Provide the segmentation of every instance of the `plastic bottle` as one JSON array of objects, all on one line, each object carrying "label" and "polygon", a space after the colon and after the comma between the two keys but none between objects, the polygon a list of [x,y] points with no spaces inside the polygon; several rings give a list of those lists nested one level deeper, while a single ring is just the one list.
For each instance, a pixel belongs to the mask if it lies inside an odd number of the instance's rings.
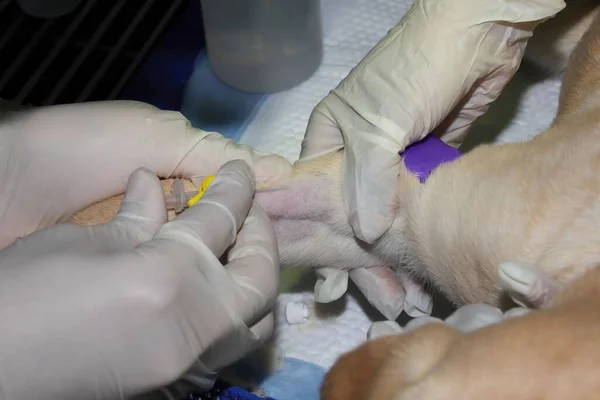
[{"label": "plastic bottle", "polygon": [[257,93],[270,93],[289,89],[305,81],[316,71],[322,60],[322,33],[320,0],[201,0],[205,34],[209,64],[212,70],[221,81],[239,90]]}]

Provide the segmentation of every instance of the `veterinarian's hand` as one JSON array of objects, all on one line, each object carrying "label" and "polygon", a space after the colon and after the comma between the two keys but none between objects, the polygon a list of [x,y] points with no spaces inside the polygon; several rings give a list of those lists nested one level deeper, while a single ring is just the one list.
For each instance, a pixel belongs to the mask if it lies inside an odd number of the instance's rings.
[{"label": "veterinarian's hand", "polygon": [[507,291],[511,298],[515,303],[525,307],[542,308],[547,307],[552,301],[560,289],[561,285],[558,281],[552,278],[541,269],[521,262],[503,262],[498,269],[498,274],[501,286]]},{"label": "veterinarian's hand", "polygon": [[384,336],[410,332],[424,325],[434,323],[440,323],[449,325],[463,332],[469,332],[501,322],[508,318],[521,316],[528,313],[530,309],[523,307],[518,307],[511,309],[504,313],[497,308],[484,304],[470,304],[459,308],[445,320],[438,318],[428,316],[418,317],[411,320],[406,326],[402,327],[395,321],[383,321],[373,323],[367,334],[368,340],[374,340]]},{"label": "veterinarian's hand", "polygon": [[[253,202],[254,174],[244,161],[231,161],[222,168],[199,203],[167,224],[162,191],[157,177],[147,169],[138,169],[130,177],[119,215],[108,224],[89,227],[61,224],[35,232],[0,251],[0,318],[3,322],[0,331],[0,385],[3,399],[91,399],[118,398],[169,383],[188,371],[188,378],[200,385],[209,386],[220,369],[238,360],[272,335],[274,320],[270,310],[278,292],[279,263],[276,240],[268,216]],[[227,263],[224,267],[219,259],[227,251]]]},{"label": "veterinarian's hand", "polygon": [[[563,0],[525,2],[509,0],[416,0],[407,14],[368,54],[333,91],[318,104],[311,115],[302,148],[301,157],[313,156],[345,148],[342,172],[345,211],[356,237],[369,243],[376,241],[389,227],[393,218],[393,201],[400,160],[398,153],[410,144],[423,138],[437,127],[443,140],[455,146],[460,144],[472,123],[485,112],[511,78],[520,64],[527,40],[536,25],[561,10],[565,5]],[[346,279],[341,272],[325,272],[332,280],[321,287],[333,288],[331,298],[344,286]],[[376,277],[368,276],[368,272],[357,270],[354,274],[363,276],[353,280],[376,282]]]},{"label": "veterinarian's hand", "polygon": [[445,320],[428,316],[414,318],[403,329],[394,321],[385,321],[373,323],[367,335],[369,339],[375,339],[384,336],[404,332],[408,332],[428,323],[445,323],[463,332],[469,332],[502,321],[507,318],[524,315],[532,309],[537,309],[547,307],[559,291],[560,283],[546,274],[543,270],[520,262],[503,262],[498,268],[498,274],[501,285],[510,297],[519,307],[512,308],[503,314],[499,309],[485,304],[469,304],[459,308]]},{"label": "veterinarian's hand", "polygon": [[138,167],[145,167],[162,177],[184,177],[212,174],[228,160],[243,159],[253,168],[259,180],[283,176],[291,173],[291,165],[282,157],[271,155],[265,156],[249,148],[238,145],[218,134],[194,129],[180,113],[160,110],[152,106],[137,102],[117,101],[79,104],[27,109],[23,111],[3,114],[0,124],[0,218],[0,249],[13,242],[16,238],[67,219],[76,212],[94,203],[124,191],[129,175]]}]

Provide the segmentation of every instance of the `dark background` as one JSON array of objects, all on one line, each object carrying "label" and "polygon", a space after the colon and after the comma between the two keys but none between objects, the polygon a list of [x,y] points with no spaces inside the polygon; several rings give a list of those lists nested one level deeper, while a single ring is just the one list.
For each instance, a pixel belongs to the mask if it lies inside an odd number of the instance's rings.
[{"label": "dark background", "polygon": [[204,47],[204,38],[200,0],[84,0],[78,9],[63,17],[48,20],[34,18],[23,13],[15,0],[0,0],[0,99],[15,101],[24,105],[47,105],[89,101],[123,99],[144,101],[164,109],[179,110],[182,91],[193,69],[194,60]]}]

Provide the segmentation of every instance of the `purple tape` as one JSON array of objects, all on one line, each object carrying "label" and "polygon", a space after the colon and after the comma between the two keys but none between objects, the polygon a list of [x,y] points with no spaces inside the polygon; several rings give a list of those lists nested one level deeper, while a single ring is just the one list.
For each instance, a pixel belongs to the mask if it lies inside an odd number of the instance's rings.
[{"label": "purple tape", "polygon": [[399,153],[404,160],[405,165],[409,171],[417,176],[422,184],[427,178],[439,165],[456,160],[461,156],[460,151],[446,144],[437,137],[431,135],[418,142],[412,144],[405,149],[404,152]]}]

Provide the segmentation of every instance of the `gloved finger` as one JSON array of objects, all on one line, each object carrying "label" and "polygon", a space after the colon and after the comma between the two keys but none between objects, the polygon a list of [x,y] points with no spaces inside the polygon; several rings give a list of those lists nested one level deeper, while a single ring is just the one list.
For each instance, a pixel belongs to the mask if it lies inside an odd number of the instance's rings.
[{"label": "gloved finger", "polygon": [[342,134],[336,123],[322,112],[322,108],[326,105],[323,101],[315,107],[310,116],[305,135],[303,139],[301,148],[300,159],[316,157],[337,150],[344,147],[344,143]]},{"label": "gloved finger", "polygon": [[162,226],[157,233],[154,239],[168,239],[167,242],[175,241],[183,244],[206,257],[203,250],[208,249],[215,257],[219,257],[234,243],[237,234],[245,219],[252,205],[252,199],[255,186],[254,173],[244,161],[237,160],[226,163],[219,171],[203,196],[197,204],[189,208],[170,222]]},{"label": "gloved finger", "polygon": [[402,333],[404,331],[399,324],[394,321],[380,321],[373,323],[367,332],[367,340],[374,340],[386,336]]},{"label": "gloved finger", "polygon": [[[356,142],[361,140],[360,127],[352,126],[346,128],[346,132],[342,133],[336,122],[326,115],[332,115],[331,110],[325,109],[326,101],[339,101],[332,93],[312,111],[302,146],[301,159],[305,160],[323,155],[344,148],[342,167],[342,183],[344,208],[350,224],[356,237],[367,243],[372,243],[387,231],[391,225],[392,217],[391,206],[395,196],[395,183],[399,170],[400,158],[396,151],[402,148],[398,145],[382,138],[378,147],[368,146],[366,150],[357,155],[355,150],[364,148]],[[349,144],[344,142],[350,140]]]},{"label": "gloved finger", "polygon": [[229,293],[227,299],[237,311],[244,322],[248,325],[254,323],[259,316],[264,315],[265,311],[273,306],[278,294],[279,284],[279,260],[277,242],[269,217],[255,201],[238,235],[234,245],[228,252],[228,264],[225,266],[237,288]]},{"label": "gloved finger", "polygon": [[292,172],[292,164],[282,156],[264,153],[246,146],[235,143],[233,140],[224,138],[221,134],[206,132],[190,128],[190,135],[197,135],[196,142],[183,157],[181,161],[168,176],[181,176],[190,178],[194,176],[212,174],[222,165],[231,160],[244,160],[253,170],[257,180],[264,181],[281,179],[290,176]]},{"label": "gloved finger", "polygon": [[432,296],[428,293],[423,285],[417,282],[405,273],[400,273],[400,282],[406,293],[403,309],[410,317],[418,317],[432,314],[433,304]]},{"label": "gloved finger", "polygon": [[399,278],[394,271],[387,267],[356,268],[349,272],[350,277],[370,303],[389,320],[395,320],[402,312],[406,295]]},{"label": "gloved finger", "polygon": [[395,191],[397,178],[400,172],[400,166],[401,160],[399,155],[392,150],[398,146],[382,146],[371,148],[368,154],[355,153],[355,147],[346,146],[342,163],[342,181],[343,199],[346,215],[356,237],[367,243],[373,243],[383,235],[389,228],[394,218],[392,212],[396,195]]},{"label": "gloved finger", "polygon": [[268,342],[273,336],[275,328],[275,317],[272,311],[251,326],[250,329],[256,337],[256,342],[254,346],[247,351],[244,355],[245,356],[251,353],[259,348]]},{"label": "gloved finger", "polygon": [[208,132],[192,127],[190,122],[180,112],[156,110],[145,117],[146,123],[151,126],[157,131],[154,138],[155,142],[154,147],[160,146],[162,152],[152,161],[159,175],[166,177],[184,177],[188,178],[199,175],[203,176],[216,173],[221,166],[230,161],[237,160],[244,160],[254,172],[257,179],[262,180],[277,179],[289,176],[292,171],[292,164],[282,156],[264,153],[246,146],[238,144],[216,132]]},{"label": "gloved finger", "polygon": [[445,323],[463,332],[469,332],[503,321],[503,314],[500,309],[484,304],[469,304],[458,309],[445,320]]},{"label": "gloved finger", "polygon": [[438,318],[429,316],[425,316],[421,317],[415,318],[408,322],[402,329],[404,333],[410,332],[418,328],[427,324],[434,323],[439,323],[443,324],[445,322],[444,321]]},{"label": "gloved finger", "polygon": [[113,251],[133,248],[137,245],[152,238],[155,233],[167,219],[163,193],[158,178],[147,169],[141,168],[132,173],[129,179],[126,193],[119,212],[113,220],[106,224],[91,226],[79,226],[72,224],[60,224],[53,227],[37,231],[24,238],[28,240],[19,240],[6,249],[7,254],[17,251],[24,245],[28,246],[28,254],[43,254],[56,253],[67,250],[84,253],[95,252]]},{"label": "gloved finger", "polygon": [[[27,150],[26,157],[15,166],[15,170],[24,179],[29,182],[28,189],[36,187],[39,192],[53,195],[42,215],[49,225],[61,219],[66,219],[74,213],[102,199],[121,193],[125,190],[129,175],[140,166],[144,166],[157,173],[177,164],[184,153],[186,135],[174,123],[158,123],[153,117],[164,112],[155,107],[145,103],[126,101],[94,102],[31,108],[17,113],[3,121],[5,130],[17,138],[19,147]],[[65,190],[55,183],[64,180],[65,174],[69,174],[69,191]],[[53,145],[48,142],[47,137],[54,137]]]},{"label": "gloved finger", "polygon": [[108,223],[90,227],[90,232],[92,236],[107,238],[113,242],[129,248],[134,247],[140,243],[151,239],[160,227],[167,222],[167,216],[162,189],[158,178],[153,172],[145,168],[139,168],[132,173],[128,181],[126,192],[118,213],[114,219]]},{"label": "gloved finger", "polygon": [[[30,184],[23,187],[29,191],[32,187],[45,196],[52,195],[52,200],[41,213],[48,225],[67,218],[76,212],[102,199],[122,193],[125,189],[128,177],[136,169],[143,166],[162,177],[205,175],[216,173],[219,168],[228,161],[242,158],[258,172],[257,176],[262,179],[290,175],[292,168],[291,163],[280,156],[262,154],[250,148],[239,145],[217,133],[208,133],[190,126],[190,122],[179,112],[161,110],[149,104],[133,101],[104,101],[32,108],[17,113],[3,121],[3,131],[17,141],[16,147],[27,149],[27,157],[14,160],[13,171]],[[64,179],[65,173],[69,174],[69,191],[64,190],[55,183]],[[37,201],[37,196],[16,193],[17,198],[31,198]],[[48,136],[55,138],[54,146],[48,143]],[[33,206],[24,208],[34,210]]]},{"label": "gloved finger", "polygon": [[446,143],[456,148],[460,147],[474,122],[481,116],[486,113],[493,101],[497,99],[503,89],[512,78],[518,69],[518,65],[514,65],[513,69],[505,72],[507,73],[493,75],[488,80],[478,81],[474,87],[469,91],[461,101],[435,129],[435,134]]},{"label": "gloved finger", "polygon": [[249,328],[239,334],[239,340],[230,340],[228,346],[219,346],[214,350],[204,352],[200,357],[201,363],[196,364],[186,375],[187,378],[196,377],[192,379],[201,387],[206,387],[206,381],[207,371],[220,371],[250,354],[268,341],[273,335],[275,324],[275,319],[273,313],[268,313]]},{"label": "gloved finger", "polygon": [[252,168],[257,179],[261,180],[282,178],[290,175],[292,171],[292,164],[283,157],[273,154],[266,154],[246,146],[240,145],[216,132],[208,132],[192,127],[190,121],[179,112],[162,110],[143,103],[129,102],[134,104],[129,107],[140,109],[139,113],[143,115],[143,125],[146,129],[149,144],[142,143],[146,148],[134,148],[130,150],[139,153],[145,152],[146,156],[142,165],[147,165],[162,177],[190,177],[198,175],[215,174],[222,165],[233,160],[243,160]]},{"label": "gloved finger", "polygon": [[315,284],[314,291],[315,301],[319,303],[329,303],[339,299],[346,293],[348,285],[348,271],[331,268],[320,268],[315,271],[317,277],[317,281]]},{"label": "gloved finger", "polygon": [[513,301],[521,306],[539,308],[547,306],[557,292],[560,284],[539,269],[521,263],[509,262],[500,264],[498,272],[501,284],[508,292]]},{"label": "gloved finger", "polygon": [[523,307],[516,307],[509,310],[504,313],[504,317],[505,319],[523,316],[531,312],[531,309],[530,309]]}]

